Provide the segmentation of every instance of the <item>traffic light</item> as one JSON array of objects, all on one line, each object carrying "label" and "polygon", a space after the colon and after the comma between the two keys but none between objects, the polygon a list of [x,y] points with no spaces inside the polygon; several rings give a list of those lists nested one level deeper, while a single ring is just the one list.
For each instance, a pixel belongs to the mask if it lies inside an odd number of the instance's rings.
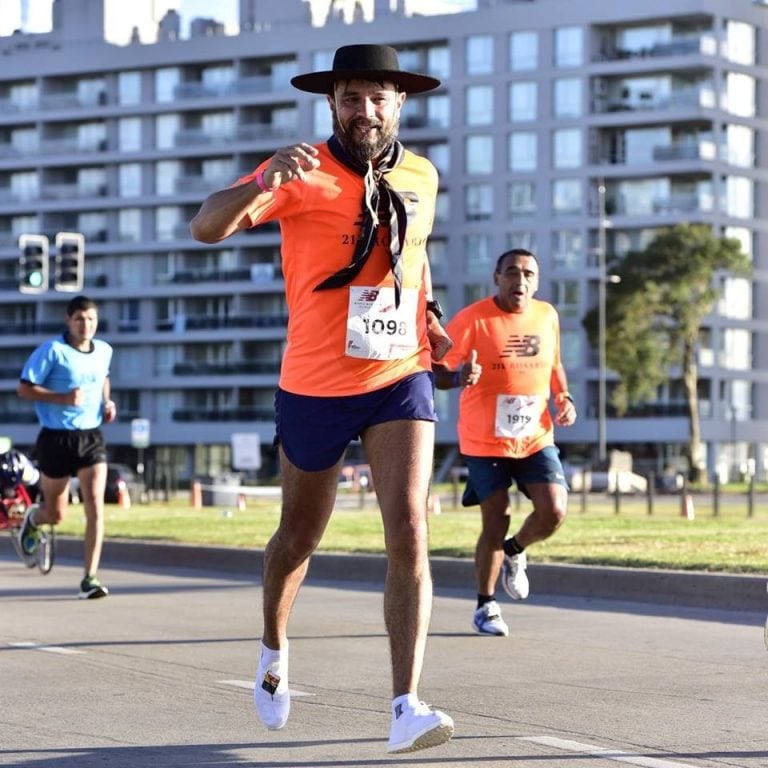
[{"label": "traffic light", "polygon": [[84,237],[81,233],[58,232],[55,239],[56,251],[54,279],[54,290],[65,292],[79,292],[83,289],[84,275]]},{"label": "traffic light", "polygon": [[46,236],[34,234],[24,234],[19,237],[19,277],[18,288],[21,293],[41,293],[48,290],[49,280],[49,242]]}]

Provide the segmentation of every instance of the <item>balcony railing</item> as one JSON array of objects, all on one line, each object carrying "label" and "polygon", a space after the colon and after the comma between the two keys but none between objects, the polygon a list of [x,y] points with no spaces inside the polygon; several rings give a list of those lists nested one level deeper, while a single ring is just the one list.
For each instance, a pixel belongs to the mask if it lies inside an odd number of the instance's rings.
[{"label": "balcony railing", "polygon": [[258,421],[273,422],[275,416],[273,408],[261,407],[245,407],[227,409],[221,408],[184,408],[172,410],[172,420],[182,422],[233,422],[237,421],[250,422]]},{"label": "balcony railing", "polygon": [[269,360],[265,361],[255,360],[251,361],[244,361],[224,363],[202,362],[189,362],[174,364],[173,369],[174,375],[185,376],[233,375],[250,374],[277,374],[280,369],[280,361]]}]

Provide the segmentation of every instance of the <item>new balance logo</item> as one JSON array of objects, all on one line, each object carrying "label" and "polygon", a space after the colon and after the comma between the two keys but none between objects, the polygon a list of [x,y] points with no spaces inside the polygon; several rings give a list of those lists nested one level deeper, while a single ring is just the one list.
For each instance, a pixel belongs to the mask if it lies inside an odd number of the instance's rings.
[{"label": "new balance logo", "polygon": [[265,673],[261,688],[266,691],[272,695],[274,695],[281,679],[276,675],[269,671]]},{"label": "new balance logo", "polygon": [[379,293],[378,289],[362,290],[358,296],[358,299],[361,301],[372,302],[376,300]]},{"label": "new balance logo", "polygon": [[541,341],[539,335],[511,335],[501,353],[501,357],[532,357],[539,354]]}]

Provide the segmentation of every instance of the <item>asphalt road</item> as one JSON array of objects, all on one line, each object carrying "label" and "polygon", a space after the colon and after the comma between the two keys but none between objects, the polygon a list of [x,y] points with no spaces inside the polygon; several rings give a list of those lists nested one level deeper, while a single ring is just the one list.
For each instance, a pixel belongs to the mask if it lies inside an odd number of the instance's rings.
[{"label": "asphalt road", "polygon": [[607,768],[630,765],[659,768],[764,768],[768,763],[767,701],[768,657],[763,640],[764,611],[736,611],[535,593],[526,603],[502,603],[511,638],[480,638],[468,629],[473,606],[465,588],[438,586],[420,696],[454,716],[457,734],[448,745],[395,758],[386,754],[390,699],[387,642],[382,620],[379,582],[328,580],[316,567],[299,596],[291,625],[291,688],[295,696],[291,720],[280,733],[263,730],[251,708],[251,693],[260,630],[258,569],[249,574],[212,568],[203,557],[194,570],[164,563],[123,565],[107,558],[101,575],[113,592],[105,601],[76,601],[80,570],[75,560],[61,559],[47,577],[21,567],[7,544],[0,551],[0,764],[20,768],[153,768],[260,766],[266,768],[380,767],[394,762],[421,767]]}]

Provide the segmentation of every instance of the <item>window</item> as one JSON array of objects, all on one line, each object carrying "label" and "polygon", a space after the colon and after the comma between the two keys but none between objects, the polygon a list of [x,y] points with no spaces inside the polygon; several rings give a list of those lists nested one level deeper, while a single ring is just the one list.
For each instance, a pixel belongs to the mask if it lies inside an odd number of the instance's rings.
[{"label": "window", "polygon": [[508,250],[516,248],[521,248],[534,253],[536,252],[536,240],[535,233],[530,231],[516,231],[508,234],[506,238],[506,244],[505,249]]},{"label": "window", "polygon": [[509,118],[510,122],[534,121],[537,116],[537,85],[533,82],[518,82],[510,84],[509,93]]},{"label": "window", "polygon": [[157,149],[171,149],[175,147],[176,143],[176,138],[179,131],[180,119],[179,115],[175,114],[166,114],[164,115],[158,115],[155,119],[155,145]]},{"label": "window", "polygon": [[575,67],[580,66],[583,62],[583,41],[581,28],[577,27],[563,27],[555,29],[555,47],[554,64],[558,67]]},{"label": "window", "polygon": [[509,138],[509,158],[508,167],[510,171],[517,172],[528,172],[535,171],[537,166],[537,134],[534,132],[513,132]]},{"label": "window", "polygon": [[478,276],[487,277],[489,281],[495,264],[491,246],[491,236],[484,234],[472,234],[464,237],[464,269],[466,274],[472,276]]},{"label": "window", "polygon": [[566,230],[557,230],[552,233],[552,253],[551,258],[552,266],[556,268],[575,269],[581,269],[584,265],[582,241],[581,231],[568,229]]},{"label": "window", "polygon": [[131,164],[123,164],[118,167],[118,176],[119,196],[122,198],[137,197],[142,194],[141,181],[141,165],[136,162]]},{"label": "window", "polygon": [[582,203],[582,198],[581,183],[575,179],[561,179],[554,181],[552,189],[553,195],[552,204],[553,212],[555,216],[570,215],[576,215],[581,213]]},{"label": "window", "polygon": [[450,77],[450,53],[447,46],[440,46],[438,47],[431,47],[427,52],[427,72],[436,77],[443,80]]},{"label": "window", "polygon": [[118,120],[118,149],[123,152],[139,151],[142,145],[141,138],[141,119],[137,117],[132,117],[128,118],[122,118]]},{"label": "window", "polygon": [[725,178],[725,212],[730,216],[741,218],[750,218],[754,216],[754,190],[752,180],[745,177],[729,176]]},{"label": "window", "polygon": [[155,209],[155,235],[158,241],[165,241],[177,239],[180,235],[178,229],[183,222],[183,213],[182,209],[176,206],[160,206]]},{"label": "window", "polygon": [[724,127],[723,136],[722,159],[731,164],[746,167],[752,167],[754,163],[754,130],[747,126],[730,124]]},{"label": "window", "polygon": [[755,28],[748,23],[731,20],[727,20],[725,27],[725,55],[729,60],[739,64],[752,65],[756,63],[755,50]]},{"label": "window", "polygon": [[494,47],[493,42],[493,37],[489,35],[475,35],[467,38],[465,47],[466,63],[466,74],[471,75],[491,74],[493,71],[493,55]]},{"label": "window", "polygon": [[173,160],[171,161],[161,161],[155,164],[155,194],[162,196],[166,196],[176,194],[178,181],[181,175],[181,165],[179,161]]},{"label": "window", "polygon": [[538,62],[538,37],[536,32],[529,31],[525,32],[514,32],[510,35],[509,42],[509,68],[511,72],[520,71],[528,71],[536,69]]},{"label": "window", "polygon": [[489,85],[477,85],[466,88],[465,99],[465,124],[471,126],[484,125],[488,125],[492,124],[494,120],[493,103],[493,87]]},{"label": "window", "polygon": [[492,218],[493,212],[493,187],[489,184],[467,185],[465,192],[465,210],[466,220],[470,221],[487,220]]},{"label": "window", "polygon": [[447,128],[450,126],[450,103],[448,95],[434,95],[426,97],[427,120],[430,127]]},{"label": "window", "polygon": [[731,72],[725,76],[725,103],[723,108],[735,115],[746,117],[753,117],[756,113],[756,96],[755,79],[749,75]]},{"label": "window", "polygon": [[118,327],[120,331],[126,331],[135,332],[140,329],[140,302],[137,300],[118,301]]},{"label": "window", "polygon": [[582,104],[582,80],[579,78],[559,78],[554,81],[553,90],[553,115],[557,118],[577,118],[581,116],[583,111]]},{"label": "window", "polygon": [[494,171],[493,148],[493,140],[491,136],[484,135],[468,136],[465,141],[466,172],[470,174],[490,174]]},{"label": "window", "polygon": [[448,143],[429,144],[424,153],[429,160],[433,163],[440,174],[447,174],[450,170],[450,150]]},{"label": "window", "polygon": [[134,106],[141,104],[141,73],[137,71],[124,71],[118,73],[118,103],[123,106]]},{"label": "window", "polygon": [[312,103],[313,123],[313,132],[314,136],[327,137],[333,133],[332,116],[327,101],[324,99],[317,99]]},{"label": "window", "polygon": [[9,90],[9,100],[15,107],[22,111],[38,107],[39,95],[38,88],[35,83],[19,83],[11,86]]},{"label": "window", "polygon": [[553,136],[553,167],[558,168],[579,168],[582,164],[582,139],[581,130],[577,128],[570,129],[559,129],[554,131]]},{"label": "window", "polygon": [[10,178],[10,188],[13,199],[19,201],[29,201],[39,198],[39,176],[37,171],[25,171],[13,173]]},{"label": "window", "polygon": [[[581,367],[582,353],[582,334],[578,331],[566,329],[562,329],[561,334],[560,347],[561,361],[567,372],[579,369]],[[570,390],[574,394],[573,389]]]},{"label": "window", "polygon": [[535,214],[536,210],[535,193],[535,184],[532,182],[515,182],[509,185],[509,212],[511,216],[529,216]]},{"label": "window", "polygon": [[752,318],[752,292],[750,282],[744,278],[725,277],[723,281],[721,298],[718,307],[719,313],[725,317],[747,320]]},{"label": "window", "polygon": [[550,282],[551,289],[552,303],[555,306],[562,317],[578,317],[580,314],[580,293],[579,282],[575,280],[560,280]]},{"label": "window", "polygon": [[[141,210],[133,208],[127,209],[123,208],[118,211],[118,236],[121,241],[135,242],[141,240]],[[120,263],[128,260],[119,260]]]},{"label": "window", "polygon": [[181,77],[179,69],[174,67],[162,68],[155,71],[155,103],[170,103],[175,100],[176,90],[180,82]]}]

